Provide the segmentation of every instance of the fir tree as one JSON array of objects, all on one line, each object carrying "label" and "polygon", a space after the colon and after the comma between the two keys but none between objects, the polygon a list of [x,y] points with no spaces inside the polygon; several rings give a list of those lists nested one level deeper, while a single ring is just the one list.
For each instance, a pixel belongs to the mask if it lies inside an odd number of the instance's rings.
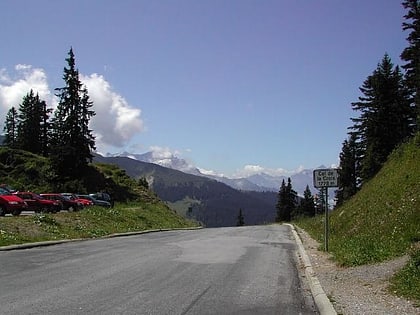
[{"label": "fir tree", "polygon": [[357,192],[358,188],[358,156],[357,149],[356,140],[354,135],[350,135],[348,139],[343,142],[342,150],[340,154],[340,166],[338,170],[339,178],[338,188],[336,192],[336,206],[340,206],[342,204]]},{"label": "fir tree", "polygon": [[147,177],[142,177],[138,179],[138,182],[139,186],[143,187],[147,189],[149,189],[149,184],[146,178]]},{"label": "fir tree", "polygon": [[313,197],[308,185],[307,185],[304,192],[304,197],[301,201],[300,206],[300,211],[303,216],[307,216],[311,217],[315,216],[315,208],[314,197]]},{"label": "fir tree", "polygon": [[19,121],[18,117],[18,113],[15,107],[11,107],[7,113],[5,122],[4,127],[5,136],[4,141],[4,145],[5,145],[11,148],[16,148],[17,144],[16,145],[17,139],[17,128]]},{"label": "fir tree", "polygon": [[245,222],[244,224],[244,218],[243,213],[241,208],[240,207],[239,212],[237,219],[237,226],[244,226]]},{"label": "fir tree", "polygon": [[327,188],[323,187],[319,189],[318,190],[318,194],[314,197],[315,207],[316,214],[322,214],[325,212],[326,202],[326,198]]},{"label": "fir tree", "polygon": [[283,222],[281,221],[289,222],[291,221],[292,215],[296,207],[297,193],[293,190],[290,177],[288,180],[288,184],[286,185],[284,179],[282,182],[278,195],[278,201],[276,206],[277,210],[276,222]]},{"label": "fir tree", "polygon": [[404,49],[400,56],[402,60],[406,62],[402,67],[405,71],[405,84],[409,90],[411,98],[411,103],[416,112],[416,122],[417,130],[420,130],[419,122],[420,124],[420,0],[407,0],[402,2],[403,7],[408,11],[404,17],[407,20],[401,25],[404,31],[410,31],[407,39],[409,46]]},{"label": "fir tree", "polygon": [[71,48],[66,59],[68,66],[64,68],[64,72],[63,79],[65,83],[64,87],[56,89],[59,103],[56,109],[52,120],[51,155],[51,159],[59,174],[75,178],[80,177],[83,173],[85,168],[92,159],[92,151],[95,150],[95,139],[89,127],[90,118],[95,115],[94,111],[91,109],[93,105],[88,96],[87,90],[82,84],[79,78],[79,73],[75,66],[75,56]]},{"label": "fir tree", "polygon": [[33,90],[32,90],[24,97],[19,109],[19,120],[17,136],[17,144],[20,149],[37,154],[46,155],[46,145],[48,141],[47,136],[48,112],[50,111],[46,109],[46,103],[40,99],[38,94],[34,94]]},{"label": "fir tree", "polygon": [[[287,210],[287,209],[285,205],[286,195],[286,185],[284,180],[283,178],[281,186],[278,193],[278,201],[276,206],[277,212],[276,218],[276,222],[289,221],[290,221],[290,212],[288,215]],[[289,218],[289,220],[286,219]]]},{"label": "fir tree", "polygon": [[414,114],[408,100],[407,92],[403,85],[403,77],[398,67],[394,67],[388,55],[385,55],[381,62],[373,73],[365,81],[363,85],[360,89],[364,96],[359,97],[359,102],[351,103],[354,110],[360,112],[360,116],[355,118],[350,118],[354,123],[349,134],[355,137],[358,148],[361,170],[361,177],[362,181],[368,180],[376,174],[382,166],[391,151],[400,143],[413,134],[413,124]]}]

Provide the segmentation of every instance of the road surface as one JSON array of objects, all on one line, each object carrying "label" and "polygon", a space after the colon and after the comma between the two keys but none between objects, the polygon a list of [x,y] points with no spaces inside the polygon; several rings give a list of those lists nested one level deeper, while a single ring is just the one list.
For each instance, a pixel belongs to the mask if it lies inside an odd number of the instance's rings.
[{"label": "road surface", "polygon": [[315,308],[307,290],[302,289],[296,266],[295,244],[288,226],[265,226],[205,229],[190,231],[170,231],[107,239],[91,240],[37,248],[0,252],[0,314],[177,314],[315,314]]}]

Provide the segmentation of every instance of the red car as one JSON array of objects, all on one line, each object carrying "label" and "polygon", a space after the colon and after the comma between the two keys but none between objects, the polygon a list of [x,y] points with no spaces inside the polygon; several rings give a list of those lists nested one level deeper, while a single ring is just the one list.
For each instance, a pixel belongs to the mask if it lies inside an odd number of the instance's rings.
[{"label": "red car", "polygon": [[62,195],[58,193],[43,193],[39,195],[46,199],[59,201],[61,204],[62,210],[66,210],[70,212],[73,211],[78,211],[82,209],[83,209],[83,205],[75,201],[68,199]]},{"label": "red car", "polygon": [[15,216],[20,215],[21,212],[26,210],[27,208],[27,204],[22,199],[17,196],[10,193],[7,189],[1,188],[0,189],[0,216],[4,216],[9,213],[10,213]]},{"label": "red car", "polygon": [[27,210],[29,211],[33,211],[37,213],[42,212],[48,212],[55,213],[60,211],[61,209],[61,204],[59,201],[46,199],[39,195],[32,192],[15,192],[13,194],[19,197],[25,201],[28,207]]},{"label": "red car", "polygon": [[71,193],[61,193],[61,195],[71,200],[78,202],[78,203],[83,205],[83,207],[88,206],[92,206],[94,203],[90,200],[85,198],[81,198],[75,194]]}]

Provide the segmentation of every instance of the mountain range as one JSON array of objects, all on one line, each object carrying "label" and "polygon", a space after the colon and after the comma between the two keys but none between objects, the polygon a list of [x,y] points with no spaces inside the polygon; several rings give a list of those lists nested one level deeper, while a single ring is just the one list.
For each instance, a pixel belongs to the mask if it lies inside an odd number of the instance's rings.
[{"label": "mountain range", "polygon": [[287,181],[287,177],[291,178],[293,188],[301,197],[306,186],[310,187],[312,194],[318,193],[313,187],[313,182],[312,178],[313,170],[304,170],[288,176],[275,176],[265,173],[255,174],[249,177],[232,179],[226,177],[203,174],[200,169],[190,164],[185,160],[171,154],[157,154],[153,152],[149,152],[142,154],[135,154],[124,152],[119,154],[95,155],[94,161],[110,164],[114,164],[125,170],[128,175],[136,179],[145,178],[149,184],[150,189],[171,208],[182,216],[193,219],[200,222],[207,227],[233,226],[237,224],[239,211],[242,211],[246,225],[264,224],[274,222],[276,215],[276,204],[278,200],[278,192],[283,180]]},{"label": "mountain range", "polygon": [[171,208],[179,214],[200,222],[207,227],[235,226],[238,221],[238,216],[241,209],[246,225],[264,224],[274,222],[276,213],[277,192],[250,192],[237,190],[223,183],[207,177],[190,174],[156,164],[137,160],[130,157],[119,156],[115,157],[106,157],[99,155],[95,155],[93,161],[99,163],[114,164],[125,170],[126,174],[136,179],[145,178],[149,184],[150,189]]},{"label": "mountain range", "polygon": [[[223,183],[235,189],[243,191],[251,191],[264,192],[262,191],[278,192],[283,180],[287,181],[290,176],[293,188],[302,197],[307,185],[313,194],[317,193],[317,191],[313,185],[313,169],[306,169],[287,175],[277,176],[268,174],[263,172],[258,174],[254,174],[247,177],[239,178],[229,178],[224,176],[210,175],[202,173],[198,168],[190,164],[185,160],[173,154],[168,154],[164,156],[157,155],[152,152],[149,152],[141,154],[136,154],[125,152],[114,154],[106,154],[105,157],[125,157],[144,162],[151,163],[190,174],[210,178]],[[321,166],[318,168],[325,168],[325,166]]]}]

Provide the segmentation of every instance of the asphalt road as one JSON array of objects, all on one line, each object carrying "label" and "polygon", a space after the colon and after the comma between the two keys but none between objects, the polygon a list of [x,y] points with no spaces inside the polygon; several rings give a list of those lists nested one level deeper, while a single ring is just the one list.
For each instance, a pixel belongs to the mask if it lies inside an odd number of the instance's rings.
[{"label": "asphalt road", "polygon": [[84,241],[29,249],[0,252],[0,314],[211,314],[315,314],[314,305],[306,290],[302,289],[296,266],[295,245],[288,226],[272,226],[206,229],[190,231],[170,231],[107,239]]}]

